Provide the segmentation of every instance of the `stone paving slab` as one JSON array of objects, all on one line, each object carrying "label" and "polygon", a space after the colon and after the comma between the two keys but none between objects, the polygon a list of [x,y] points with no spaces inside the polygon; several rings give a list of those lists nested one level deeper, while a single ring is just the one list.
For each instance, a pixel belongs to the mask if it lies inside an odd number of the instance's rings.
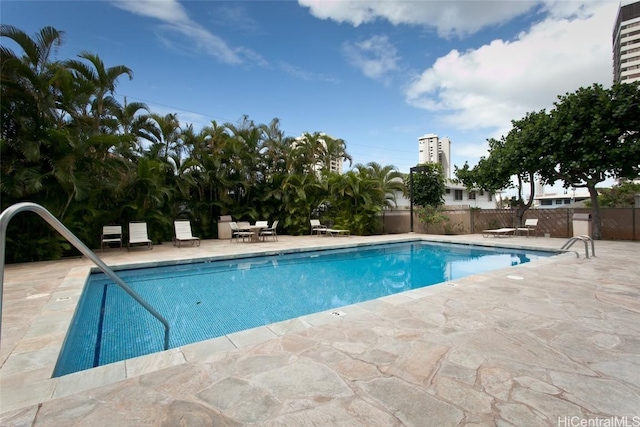
[{"label": "stone paving slab", "polygon": [[[60,347],[59,329],[68,322],[69,300],[57,301],[61,296],[75,298],[88,268],[85,259],[8,266],[5,277],[0,376],[0,426],[226,425],[465,426],[556,426],[576,422],[640,422],[640,242],[596,242],[597,257],[588,259],[570,254],[474,276],[239,333],[50,380],[52,369],[50,354]],[[99,254],[111,265],[129,264],[134,256],[139,263],[162,263],[230,253],[237,256],[264,251],[295,250],[341,244],[355,245],[417,237],[418,235],[332,238],[279,238],[279,242],[252,244],[206,241],[198,248],[156,245],[152,251],[108,251]],[[490,243],[520,247],[559,248],[564,240],[516,237]],[[420,238],[469,244],[488,242],[480,236],[425,236]]]}]

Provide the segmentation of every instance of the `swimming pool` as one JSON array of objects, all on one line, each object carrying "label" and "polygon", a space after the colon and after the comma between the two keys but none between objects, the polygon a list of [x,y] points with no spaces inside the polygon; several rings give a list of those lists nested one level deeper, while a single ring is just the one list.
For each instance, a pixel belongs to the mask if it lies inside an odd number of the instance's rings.
[{"label": "swimming pool", "polygon": [[[152,306],[168,320],[171,326],[170,344],[172,348],[272,323],[480,273],[527,262],[554,254],[546,252],[423,242],[410,242],[362,246],[353,248],[312,251],[119,271],[119,275]],[[87,281],[54,372],[54,377],[130,358],[163,350],[164,329],[156,319],[102,273],[93,273]]]}]

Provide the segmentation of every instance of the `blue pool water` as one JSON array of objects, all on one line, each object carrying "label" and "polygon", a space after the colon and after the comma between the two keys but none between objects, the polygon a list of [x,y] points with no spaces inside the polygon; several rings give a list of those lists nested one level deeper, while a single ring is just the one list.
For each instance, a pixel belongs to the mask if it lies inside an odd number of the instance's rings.
[{"label": "blue pool water", "polygon": [[[520,264],[551,255],[552,253],[421,242],[409,242],[333,250],[315,251],[118,271],[119,276],[170,322],[170,344],[172,348],[259,326],[397,293],[504,267]],[[160,322],[102,273],[93,273],[87,282],[54,373],[58,376],[130,358],[163,350],[164,329]]]}]

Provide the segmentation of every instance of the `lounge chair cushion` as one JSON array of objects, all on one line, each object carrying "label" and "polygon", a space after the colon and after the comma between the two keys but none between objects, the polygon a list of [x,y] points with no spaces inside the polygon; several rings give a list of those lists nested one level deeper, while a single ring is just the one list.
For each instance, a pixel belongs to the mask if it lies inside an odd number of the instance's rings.
[{"label": "lounge chair cushion", "polygon": [[510,236],[514,236],[517,229],[515,228],[499,228],[501,229],[497,229],[483,230],[483,237],[493,236],[495,237]]}]

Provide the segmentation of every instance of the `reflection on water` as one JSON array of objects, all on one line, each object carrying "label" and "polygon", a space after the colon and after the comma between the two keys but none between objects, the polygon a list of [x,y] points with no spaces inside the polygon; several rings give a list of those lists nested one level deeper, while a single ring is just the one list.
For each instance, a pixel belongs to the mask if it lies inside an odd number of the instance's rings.
[{"label": "reflection on water", "polygon": [[[550,254],[456,245],[448,245],[414,242],[260,257],[133,270],[119,272],[123,279],[168,320],[171,326],[170,345],[175,347],[255,327],[451,280],[474,274],[527,262]],[[56,376],[162,350],[164,331],[158,321],[101,273],[92,275],[81,300],[56,370]]]}]

